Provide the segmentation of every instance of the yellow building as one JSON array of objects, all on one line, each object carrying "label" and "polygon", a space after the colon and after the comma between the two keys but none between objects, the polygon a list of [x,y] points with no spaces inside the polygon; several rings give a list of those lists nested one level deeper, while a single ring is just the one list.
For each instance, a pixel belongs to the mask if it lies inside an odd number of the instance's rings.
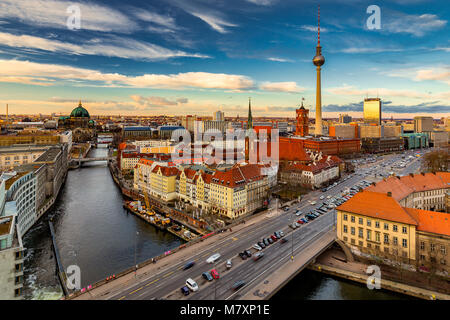
[{"label": "yellow building", "polygon": [[0,147],[7,147],[18,144],[22,144],[45,145],[52,145],[60,143],[60,139],[59,135],[36,133],[38,134],[16,135],[0,135]]},{"label": "yellow building", "polygon": [[337,237],[349,247],[354,254],[362,256],[384,258],[394,262],[408,264],[420,268],[428,268],[425,266],[433,266],[433,270],[445,276],[450,272],[448,259],[446,254],[450,244],[450,221],[446,213],[402,207],[392,196],[392,192],[384,193],[363,190],[358,193],[345,203],[336,208],[337,212]]},{"label": "yellow building", "polygon": [[150,177],[150,194],[165,201],[170,201],[176,199],[176,180],[178,172],[179,172],[177,168],[173,167],[165,167],[156,165],[151,172]]},{"label": "yellow building", "polygon": [[363,111],[364,119],[364,123],[371,124],[381,125],[382,112],[381,105],[381,99],[379,98],[367,98],[365,99],[364,100]]}]

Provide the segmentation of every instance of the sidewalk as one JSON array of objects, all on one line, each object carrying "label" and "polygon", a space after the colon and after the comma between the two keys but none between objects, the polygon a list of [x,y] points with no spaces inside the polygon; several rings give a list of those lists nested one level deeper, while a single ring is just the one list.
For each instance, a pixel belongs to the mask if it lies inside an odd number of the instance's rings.
[{"label": "sidewalk", "polygon": [[244,229],[250,228],[254,225],[266,219],[267,219],[266,214],[262,214],[254,218],[244,224],[233,226],[232,232],[228,231],[207,238],[203,241],[192,245],[182,249],[161,259],[156,263],[147,265],[137,270],[136,277],[134,272],[130,272],[120,277],[97,287],[93,286],[94,288],[78,296],[71,298],[70,296],[66,299],[83,300],[98,300],[107,298],[106,295],[117,294],[126,287],[131,286],[151,276],[164,272],[165,269],[181,261],[187,261],[198,252],[206,249],[212,244],[231,236]]}]

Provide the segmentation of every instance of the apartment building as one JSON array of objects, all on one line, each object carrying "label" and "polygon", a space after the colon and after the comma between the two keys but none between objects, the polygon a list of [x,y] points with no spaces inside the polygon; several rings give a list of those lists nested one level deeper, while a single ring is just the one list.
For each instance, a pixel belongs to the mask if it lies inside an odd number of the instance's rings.
[{"label": "apartment building", "polygon": [[394,198],[392,192],[376,192],[365,189],[337,208],[337,237],[349,247],[354,254],[372,258],[377,257],[392,262],[407,264],[416,268],[427,270],[433,269],[433,271],[448,276],[450,261],[447,254],[450,243],[450,227],[448,214],[444,213],[404,207]]},{"label": "apartment building", "polygon": [[9,169],[25,164],[30,163],[34,161],[46,151],[50,147],[46,146],[40,146],[30,145],[28,146],[20,146],[0,147],[0,170],[5,170]]},{"label": "apartment building", "polygon": [[438,172],[436,173],[430,173],[412,174],[400,177],[398,176],[393,176],[384,179],[364,189],[368,191],[386,193],[391,192],[393,198],[402,206],[410,208],[420,209],[434,211],[447,211],[446,195],[450,189],[450,172]]}]

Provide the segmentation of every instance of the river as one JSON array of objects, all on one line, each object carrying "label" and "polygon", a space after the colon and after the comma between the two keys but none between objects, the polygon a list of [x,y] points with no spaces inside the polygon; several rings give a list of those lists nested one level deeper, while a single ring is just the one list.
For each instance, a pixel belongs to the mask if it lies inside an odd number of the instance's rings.
[{"label": "river", "polygon": [[[48,220],[53,219],[56,241],[65,269],[70,265],[79,265],[81,272],[81,283],[83,287],[133,266],[136,252],[136,259],[139,263],[180,245],[182,241],[170,234],[157,229],[127,212],[122,206],[122,197],[110,174],[105,161],[84,164],[82,168],[69,171],[66,182],[54,206],[24,237],[24,245],[26,249],[24,295],[26,299],[57,299],[63,296],[55,271],[56,266],[49,233]],[[306,269],[277,294],[273,299],[291,300],[330,299],[336,300],[349,299],[401,299],[406,297],[383,291],[370,291],[365,286],[332,278]],[[89,157],[107,156],[107,148],[91,149]]]}]

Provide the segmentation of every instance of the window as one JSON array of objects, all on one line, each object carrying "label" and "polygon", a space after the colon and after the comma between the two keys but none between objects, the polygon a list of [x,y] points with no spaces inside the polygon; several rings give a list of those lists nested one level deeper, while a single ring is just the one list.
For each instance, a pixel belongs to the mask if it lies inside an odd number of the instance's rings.
[{"label": "window", "polygon": [[351,244],[355,244],[355,239],[351,239]]},{"label": "window", "polygon": [[359,238],[363,238],[363,228],[359,228],[358,234]]},{"label": "window", "polygon": [[348,240],[348,238],[346,236],[343,238],[346,243]]},{"label": "window", "polygon": [[18,288],[16,289],[15,290],[15,297],[17,297],[21,295],[22,293],[22,288]]},{"label": "window", "polygon": [[393,225],[393,231],[396,232],[398,231],[398,229],[397,225]]},{"label": "window", "polygon": [[363,247],[361,246],[363,246],[363,241],[359,241],[359,246]]},{"label": "window", "polygon": [[355,228],[353,227],[351,227],[351,234],[354,235],[355,235]]},{"label": "window", "polygon": [[343,216],[343,220],[346,221],[348,220],[348,218],[347,214],[344,214]]},{"label": "window", "polygon": [[405,227],[402,227],[402,232],[403,234],[407,234],[407,227],[403,226]]},{"label": "window", "polygon": [[380,228],[380,224],[377,220],[375,223],[375,227],[378,228]]},{"label": "window", "polygon": [[359,224],[361,224],[362,226],[363,222],[363,218],[359,218]]},{"label": "window", "polygon": [[402,239],[402,246],[405,248],[407,248],[407,239]]},{"label": "window", "polygon": [[367,226],[370,227],[371,227],[371,220],[369,219],[367,219]]},{"label": "window", "polygon": [[384,234],[384,242],[385,244],[389,244],[389,235],[388,234]]},{"label": "window", "polygon": [[389,230],[389,225],[386,223],[384,223],[384,230]]},{"label": "window", "polygon": [[367,248],[371,248],[371,243],[367,243]]},{"label": "window", "polygon": [[378,232],[376,232],[375,235],[376,236],[375,239],[376,242],[380,242],[380,233]]},{"label": "window", "polygon": [[446,247],[443,245],[441,245],[440,248],[441,254],[444,255],[446,254]]},{"label": "window", "polygon": [[398,238],[397,237],[393,237],[393,243],[394,245],[398,245]]},{"label": "window", "polygon": [[431,243],[430,246],[430,251],[433,252],[435,251],[435,244]]},{"label": "window", "polygon": [[367,230],[367,240],[369,240],[370,242],[371,238],[371,230]]},{"label": "window", "polygon": [[389,248],[387,247],[385,247],[384,250],[385,253],[389,253]]},{"label": "window", "polygon": [[444,259],[440,259],[440,262],[442,265],[446,265],[446,260]]},{"label": "window", "polygon": [[351,222],[355,222],[355,217],[353,216],[351,216]]},{"label": "window", "polygon": [[424,255],[420,255],[420,259],[421,261],[425,261],[426,259]]},{"label": "window", "polygon": [[344,225],[343,228],[343,232],[345,233],[349,232],[348,231],[347,225]]},{"label": "window", "polygon": [[421,250],[425,250],[425,242],[421,241],[423,242],[420,242],[420,248]]}]

